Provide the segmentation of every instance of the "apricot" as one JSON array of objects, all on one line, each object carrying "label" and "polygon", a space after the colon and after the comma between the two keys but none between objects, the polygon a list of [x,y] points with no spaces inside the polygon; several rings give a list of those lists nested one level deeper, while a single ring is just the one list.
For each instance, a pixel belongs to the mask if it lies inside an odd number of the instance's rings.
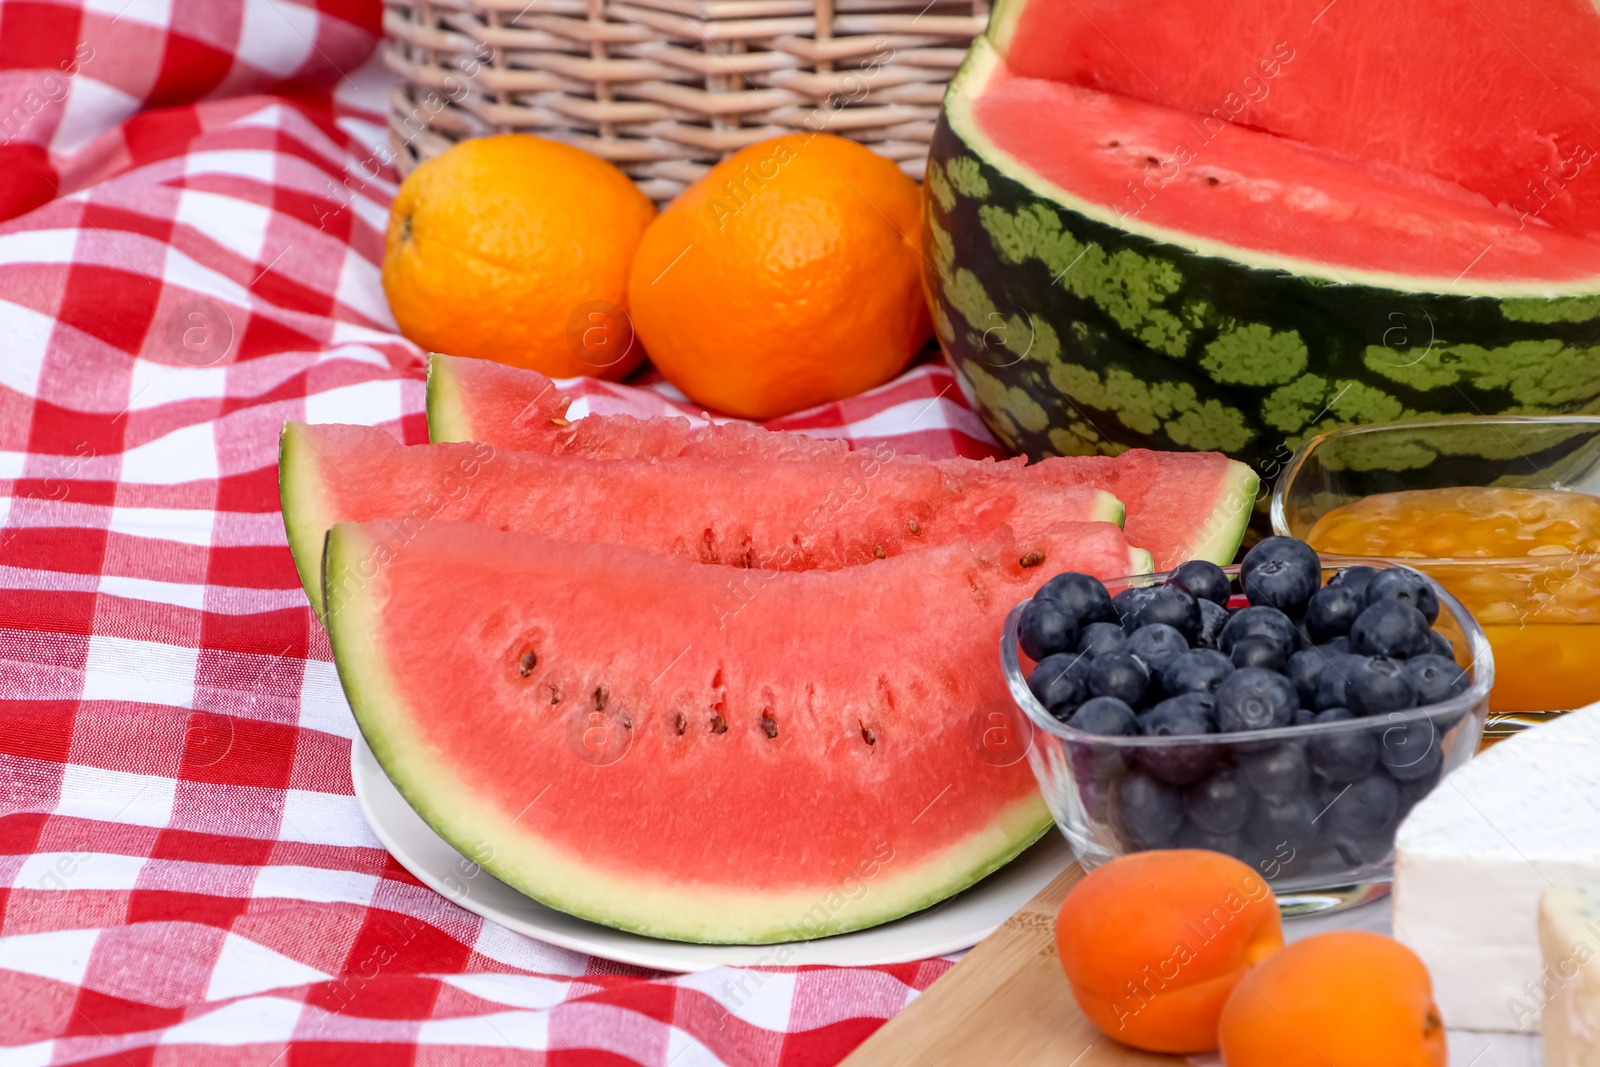
[{"label": "apricot", "polygon": [[1068,894],[1057,917],[1057,949],[1075,999],[1089,1020],[1114,1039],[1142,1050],[1179,1053],[1203,1052],[1217,1048],[1217,1025],[1223,1006],[1242,974],[1284,945],[1280,915],[1270,887],[1254,869],[1223,854],[1198,849],[1137,852],[1113,860],[1089,874]]},{"label": "apricot", "polygon": [[1219,1027],[1220,1048],[1227,1067],[1445,1067],[1447,1060],[1446,1034],[1432,996],[1431,979],[1425,966],[1412,951],[1391,938],[1364,931],[1338,931],[1310,937],[1289,946],[1244,977],[1225,1004]]}]

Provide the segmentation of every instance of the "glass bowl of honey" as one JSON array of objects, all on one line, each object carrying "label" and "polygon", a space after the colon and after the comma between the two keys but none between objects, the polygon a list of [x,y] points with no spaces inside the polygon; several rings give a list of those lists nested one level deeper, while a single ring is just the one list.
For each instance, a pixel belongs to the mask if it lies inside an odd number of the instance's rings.
[{"label": "glass bowl of honey", "polygon": [[1294,456],[1276,483],[1271,503],[1273,532],[1306,540],[1332,567],[1356,557],[1397,562],[1427,573],[1459,599],[1484,628],[1497,665],[1486,736],[1502,736],[1600,698],[1600,524],[1600,416],[1457,416],[1421,422],[1344,428],[1312,438]]}]

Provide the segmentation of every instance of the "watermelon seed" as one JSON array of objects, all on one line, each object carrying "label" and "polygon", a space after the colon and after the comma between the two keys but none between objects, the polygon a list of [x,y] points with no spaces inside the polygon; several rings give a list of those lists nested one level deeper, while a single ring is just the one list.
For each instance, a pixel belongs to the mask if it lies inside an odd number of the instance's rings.
[{"label": "watermelon seed", "polygon": [[558,685],[550,683],[551,697],[550,703],[552,706],[559,703],[561,699],[561,692]]},{"label": "watermelon seed", "polygon": [[858,720],[863,740],[870,746],[875,746],[876,740],[875,733],[863,723]]},{"label": "watermelon seed", "polygon": [[683,736],[685,732],[687,723],[685,715],[680,711],[675,717],[675,728],[677,736]]},{"label": "watermelon seed", "polygon": [[764,712],[761,717],[761,727],[767,738],[771,739],[776,738],[778,731],[777,725],[773,716],[768,712]]},{"label": "watermelon seed", "polygon": [[718,713],[713,716],[711,723],[711,728],[712,732],[719,735],[725,733],[728,729],[726,721],[722,714]]},{"label": "watermelon seed", "polygon": [[1021,557],[1019,562],[1021,567],[1026,568],[1032,568],[1041,565],[1045,559],[1044,553],[1037,551],[1032,551]]},{"label": "watermelon seed", "polygon": [[527,650],[521,657],[519,663],[519,673],[523,678],[529,677],[537,663],[537,653],[533,650]]},{"label": "watermelon seed", "polygon": [[550,419],[551,424],[561,427],[565,427],[570,425],[570,421],[562,417],[557,416]]},{"label": "watermelon seed", "polygon": [[1214,187],[1220,185],[1220,180],[1213,176],[1208,176],[1206,179],[1208,185]]},{"label": "watermelon seed", "polygon": [[1146,159],[1147,164],[1151,166],[1155,166],[1159,165],[1160,161],[1156,156],[1147,156]]},{"label": "watermelon seed", "polygon": [[910,533],[914,536],[920,536],[922,532],[920,525],[915,519],[910,521],[909,526]]},{"label": "watermelon seed", "polygon": [[874,558],[881,560],[886,558],[886,553],[882,545],[874,545]]},{"label": "watermelon seed", "polygon": [[1120,141],[1116,140],[1112,140],[1107,142],[1107,146],[1113,148],[1120,147]]},{"label": "watermelon seed", "polygon": [[604,711],[608,697],[608,689],[604,686],[599,686],[594,690],[593,697],[596,711]]}]

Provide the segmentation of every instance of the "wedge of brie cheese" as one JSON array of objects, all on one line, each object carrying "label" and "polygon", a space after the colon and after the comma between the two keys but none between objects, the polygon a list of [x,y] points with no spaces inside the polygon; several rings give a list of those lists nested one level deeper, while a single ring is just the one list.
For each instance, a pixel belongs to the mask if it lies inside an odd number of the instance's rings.
[{"label": "wedge of brie cheese", "polygon": [[1545,1067],[1600,1067],[1600,888],[1559,886],[1547,888],[1541,899],[1538,924],[1544,974],[1545,998],[1542,1014]]},{"label": "wedge of brie cheese", "polygon": [[1445,778],[1403,821],[1396,839],[1394,935],[1417,952],[1431,971],[1437,1001],[1446,1025],[1454,1029],[1534,1032],[1549,994],[1539,950],[1537,916],[1541,893],[1550,885],[1600,885],[1600,705],[1568,714],[1497,744]]}]

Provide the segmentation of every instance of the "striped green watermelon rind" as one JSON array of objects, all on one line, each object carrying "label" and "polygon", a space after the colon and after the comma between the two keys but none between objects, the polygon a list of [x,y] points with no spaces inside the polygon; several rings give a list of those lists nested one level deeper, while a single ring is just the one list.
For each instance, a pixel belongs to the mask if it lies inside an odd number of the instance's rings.
[{"label": "striped green watermelon rind", "polygon": [[[1209,255],[1118,226],[1116,213],[1075,198],[990,142],[974,121],[972,103],[999,61],[992,44],[980,37],[951,86],[931,146],[925,197],[925,275],[937,335],[967,397],[1005,444],[1032,457],[1117,452],[1129,447],[1223,451],[1271,477],[1309,437],[1334,428],[1456,413],[1550,414],[1600,411],[1600,296],[1517,297],[1417,291],[1341,282],[1251,261],[1249,255]],[[1413,466],[1417,460],[1379,450],[1357,460],[1375,468]]]}]

